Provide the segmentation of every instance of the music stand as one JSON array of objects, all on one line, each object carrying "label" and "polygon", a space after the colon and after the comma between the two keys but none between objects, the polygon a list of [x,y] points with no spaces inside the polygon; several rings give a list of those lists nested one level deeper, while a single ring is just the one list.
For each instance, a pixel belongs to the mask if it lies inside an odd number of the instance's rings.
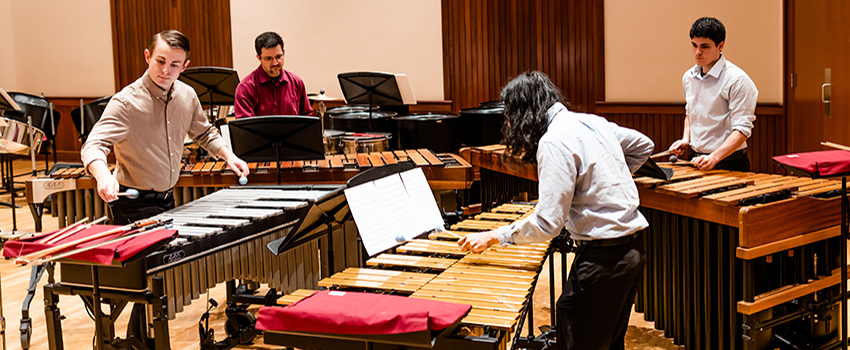
[{"label": "music stand", "polygon": [[659,167],[653,160],[652,158],[647,158],[647,161],[633,174],[636,176],[643,176],[650,177],[667,181],[671,179],[674,173],[673,169]]},{"label": "music stand", "polygon": [[192,87],[197,94],[200,101],[208,103],[210,114],[210,122],[214,123],[212,112],[213,105],[234,105],[235,97],[235,90],[239,83],[239,79],[237,71],[231,68],[219,67],[194,67],[186,69],[182,72],[178,79]]},{"label": "music stand", "polygon": [[318,160],[325,159],[321,125],[318,117],[310,116],[262,116],[238,119],[228,123],[231,142],[234,153],[245,161],[254,162],[264,162],[275,161],[277,169],[277,184],[281,184],[280,161],[285,160]]},{"label": "music stand", "polygon": [[357,103],[369,105],[369,124],[370,130],[373,129],[372,122],[372,106],[376,104],[384,106],[396,106],[416,104],[416,100],[411,87],[408,77],[403,74],[394,74],[382,72],[352,72],[338,74],[338,78],[342,92],[348,104],[353,104]]},{"label": "music stand", "polygon": [[[7,189],[11,196],[11,203],[4,202],[0,202],[0,205],[12,207],[13,233],[17,230],[15,209],[19,207],[14,203],[15,199],[15,192],[13,180],[14,179],[13,170],[13,166],[11,154],[4,152],[0,152],[0,172],[2,172],[3,184],[7,184]],[[0,112],[4,113],[7,111],[21,112],[21,108],[4,89],[0,88]]]},{"label": "music stand", "polygon": [[99,120],[112,96],[110,95],[98,99],[83,105],[83,99],[80,100],[80,107],[72,110],[70,114],[74,125],[80,136],[81,143],[85,143],[86,140],[93,127]]}]

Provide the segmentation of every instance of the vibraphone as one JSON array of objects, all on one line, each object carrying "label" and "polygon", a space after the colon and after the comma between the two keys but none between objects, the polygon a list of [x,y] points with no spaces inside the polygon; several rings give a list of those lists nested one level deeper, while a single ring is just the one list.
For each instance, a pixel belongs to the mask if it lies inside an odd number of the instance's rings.
[{"label": "vibraphone", "polygon": [[[325,203],[337,206],[345,201],[341,186],[328,185],[306,186],[287,185],[255,188],[224,189],[151,218],[162,220],[171,219],[180,236],[161,249],[148,253],[121,266],[96,266],[104,303],[119,311],[129,301],[161,306],[147,309],[148,319],[153,321],[157,349],[168,349],[167,320],[217,284],[223,282],[228,282],[228,302],[251,300],[246,296],[236,296],[236,279],[242,279],[270,285],[273,301],[277,291],[287,292],[316,285],[321,275],[322,265],[328,265],[319,255],[319,245],[315,238],[276,256],[266,247],[269,243],[308,228],[310,217],[320,217],[314,208]],[[61,317],[57,305],[59,294],[90,297],[92,293],[92,265],[70,260],[61,260],[61,282],[45,285],[45,307],[48,323],[48,338],[51,349],[62,349]],[[103,323],[106,342],[121,345],[121,340],[114,340],[114,328],[111,322],[96,320]],[[246,311],[242,310],[241,320],[251,320]],[[308,238],[315,234],[308,230],[303,233]],[[264,296],[254,301],[263,303]],[[114,311],[111,320],[118,319]]]},{"label": "vibraphone", "polygon": [[[285,161],[281,163],[281,184],[343,184],[352,177],[365,170],[390,164],[409,162],[422,169],[433,190],[468,189],[472,182],[472,167],[462,158],[454,154],[436,154],[426,149],[332,155],[323,160],[295,161]],[[60,228],[86,217],[99,217],[107,212],[106,205],[96,193],[96,181],[85,174],[85,170],[80,166],[61,169],[44,178],[27,180],[27,200],[36,225],[36,231],[41,232],[41,218],[45,199],[53,194]],[[179,206],[222,188],[238,185],[238,177],[222,162],[204,162],[184,165],[174,190],[175,204]],[[278,183],[277,167],[273,163],[248,163],[251,170],[248,180],[250,185]]]},{"label": "vibraphone", "polygon": [[[530,298],[546,257],[551,255],[550,242],[527,245],[495,246],[481,254],[469,254],[461,252],[457,244],[457,237],[444,232],[433,232],[428,239],[414,239],[390,252],[380,254],[366,261],[369,268],[349,268],[319,282],[319,286],[330,289],[361,291],[399,295],[472,305],[472,309],[452,335],[436,339],[433,349],[495,349],[516,348],[524,319],[531,308]],[[494,229],[530,215],[533,210],[532,203],[503,205],[452,226],[451,229],[462,236],[468,233]],[[264,330],[264,343],[305,348],[333,349],[354,348],[358,346],[355,341],[327,338],[269,330]],[[277,300],[279,305],[288,305],[312,294],[313,290],[298,290]],[[390,344],[381,344],[380,348],[407,348]],[[511,334],[516,334],[511,344]]]},{"label": "vibraphone", "polygon": [[[702,172],[691,167],[661,163],[662,167],[674,168],[675,173],[670,182],[647,178],[635,178],[641,200],[641,210],[651,226],[642,233],[648,260],[635,308],[676,343],[688,349],[771,349],[791,344],[800,348],[824,349],[836,346],[838,339],[840,265],[839,260],[840,182],[777,175],[720,171]],[[534,198],[538,190],[531,185],[537,180],[535,167],[504,157],[502,146],[463,149],[461,153],[473,166],[481,169],[483,204],[495,201],[486,194],[510,196],[525,192]]]}]

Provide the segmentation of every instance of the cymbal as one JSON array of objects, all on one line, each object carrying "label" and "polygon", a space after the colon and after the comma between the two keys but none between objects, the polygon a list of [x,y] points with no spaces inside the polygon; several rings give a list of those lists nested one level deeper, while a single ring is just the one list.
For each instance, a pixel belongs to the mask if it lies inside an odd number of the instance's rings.
[{"label": "cymbal", "polygon": [[308,94],[308,99],[312,101],[335,101],[340,100],[337,98],[330,97],[328,96],[323,94],[319,95],[312,95]]}]

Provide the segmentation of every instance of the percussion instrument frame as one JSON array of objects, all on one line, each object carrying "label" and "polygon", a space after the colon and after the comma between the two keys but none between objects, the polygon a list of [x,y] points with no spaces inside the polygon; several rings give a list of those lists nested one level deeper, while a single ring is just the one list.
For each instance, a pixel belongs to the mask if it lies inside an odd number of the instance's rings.
[{"label": "percussion instrument frame", "polygon": [[[816,198],[806,194],[760,205],[719,205],[712,199],[691,198],[641,183],[637,185],[641,203],[640,209],[651,225],[642,234],[648,257],[642,284],[635,302],[635,310],[642,313],[678,345],[691,349],[761,349],[767,345],[764,337],[773,338],[774,327],[793,328],[804,320],[837,318],[826,313],[839,303],[840,288],[846,288],[846,249],[847,222],[846,203],[846,185],[842,179],[842,198]],[[536,166],[522,164],[502,156],[503,145],[461,149],[461,155],[479,170],[482,183],[482,204],[486,208],[493,202],[525,192],[536,196]],[[791,329],[798,340],[809,341],[805,333],[815,331]],[[846,336],[843,341],[837,339],[822,345],[830,348],[846,341]],[[821,254],[817,268],[811,265],[815,254]],[[791,300],[798,300],[797,309],[789,305]]]}]

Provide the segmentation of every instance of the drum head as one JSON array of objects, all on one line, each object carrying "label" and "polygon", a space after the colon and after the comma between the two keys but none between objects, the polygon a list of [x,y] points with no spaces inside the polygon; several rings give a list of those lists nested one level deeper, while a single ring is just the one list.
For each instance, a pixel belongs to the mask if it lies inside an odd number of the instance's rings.
[{"label": "drum head", "polygon": [[[327,109],[326,114],[330,115],[350,113],[355,112],[368,111],[370,110],[369,105],[348,105]],[[371,109],[373,111],[378,111],[381,106],[373,105]]]},{"label": "drum head", "polygon": [[425,113],[424,114],[420,114],[400,116],[393,117],[394,120],[416,121],[435,121],[452,119],[459,118],[459,115],[453,114],[426,113]]},{"label": "drum head", "polygon": [[345,133],[344,131],[329,129],[325,129],[323,133],[323,136],[327,138],[331,138],[343,136]]},{"label": "drum head", "polygon": [[362,141],[369,140],[392,139],[392,133],[380,132],[365,132],[363,133],[348,133],[348,135],[341,136],[342,140],[357,141],[364,140]]},{"label": "drum head", "polygon": [[366,111],[359,112],[353,112],[347,113],[330,115],[332,119],[353,119],[358,120],[379,119],[385,119],[394,117],[398,114],[396,112],[374,111],[370,112]]}]

